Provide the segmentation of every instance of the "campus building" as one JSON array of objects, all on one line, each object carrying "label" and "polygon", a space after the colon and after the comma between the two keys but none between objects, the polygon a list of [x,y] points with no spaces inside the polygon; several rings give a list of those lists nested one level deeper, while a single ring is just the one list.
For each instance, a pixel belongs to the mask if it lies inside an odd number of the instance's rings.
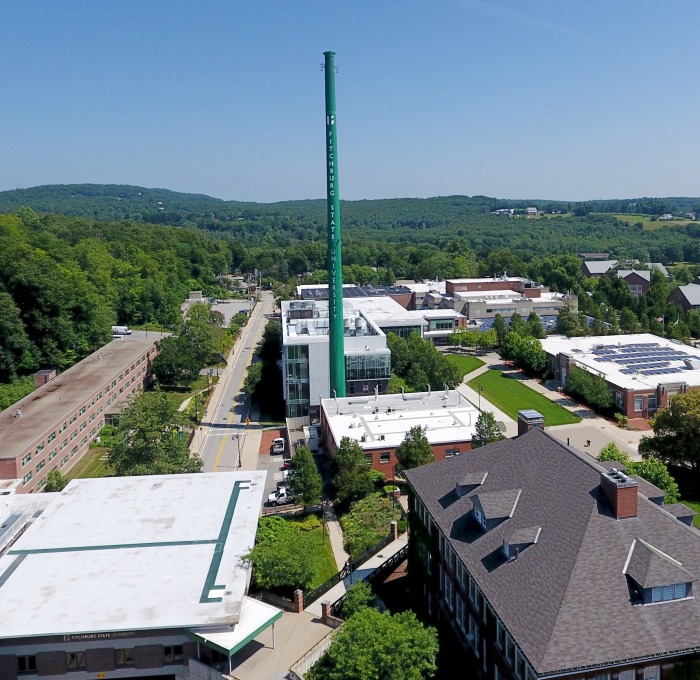
[{"label": "campus building", "polygon": [[125,678],[145,678],[163,680],[217,680],[231,673],[231,657],[283,614],[280,610],[247,597],[249,568],[243,557],[253,548],[264,489],[265,472],[251,471],[73,480],[60,494],[17,495],[0,487],[5,496],[0,533],[0,674],[2,680]]},{"label": "campus building", "polygon": [[36,390],[0,414],[0,479],[22,479],[22,485],[19,491],[25,493],[40,491],[45,486],[48,473],[55,468],[65,473],[88,451],[90,444],[110,417],[115,417],[124,402],[142,388],[149,379],[149,364],[156,351],[154,345],[156,338],[152,332],[150,339],[145,332],[135,332],[130,335],[119,337],[57,376],[55,371],[40,371],[34,379],[38,386]]},{"label": "campus building", "polygon": [[321,411],[321,434],[325,449],[330,457],[334,456],[345,436],[357,441],[365,454],[366,461],[375,469],[391,477],[397,464],[396,450],[412,427],[418,425],[422,427],[437,459],[455,456],[471,450],[475,427],[480,412],[456,390],[436,390],[429,392],[383,395],[376,394],[368,397],[335,399],[331,398],[322,400]]},{"label": "campus building", "polygon": [[[562,308],[569,307],[575,315],[578,310],[578,300],[574,294],[551,292],[548,288],[529,279],[504,275],[500,277],[465,279],[447,279],[446,284],[446,291],[444,300],[449,302],[452,307],[470,320],[479,320],[495,318],[496,314],[509,318],[516,313],[526,319],[533,311],[539,316],[557,316]],[[428,296],[429,304],[439,303],[434,297]]]},{"label": "campus building", "polygon": [[687,391],[688,387],[700,385],[700,349],[684,345],[678,341],[664,339],[651,333],[630,335],[574,337],[554,336],[540,341],[547,356],[547,369],[563,387],[572,368],[577,367],[605,380],[613,392],[615,407],[629,418],[649,418],[660,408],[667,406],[669,397]]},{"label": "campus building", "polygon": [[[444,344],[455,330],[464,326],[466,319],[452,310],[407,310],[389,296],[345,298],[343,303],[346,391],[349,396],[368,395],[385,392],[391,373],[391,358],[387,343],[387,333],[394,333],[405,339],[414,332],[439,344]],[[333,396],[329,392],[329,324],[327,299],[283,301],[281,306],[283,351],[282,356],[283,386],[287,417],[295,427],[308,424],[310,417],[319,418],[321,399]]]},{"label": "campus building", "polygon": [[700,667],[700,604],[695,592],[700,571],[700,533],[690,525],[694,512],[681,504],[663,505],[663,492],[609,465],[604,466],[564,445],[538,427],[524,428],[521,436],[473,450],[469,455],[450,458],[406,471],[410,497],[409,572],[413,604],[444,629],[455,664],[489,680],[614,680],[654,680],[697,677]]}]

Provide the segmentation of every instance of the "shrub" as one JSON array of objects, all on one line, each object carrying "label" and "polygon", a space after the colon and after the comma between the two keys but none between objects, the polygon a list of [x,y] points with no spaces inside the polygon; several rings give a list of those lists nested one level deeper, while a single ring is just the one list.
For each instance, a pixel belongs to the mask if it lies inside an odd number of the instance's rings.
[{"label": "shrub", "polygon": [[340,520],[344,535],[345,548],[350,555],[357,556],[372,547],[389,533],[391,521],[400,519],[401,509],[389,498],[380,494],[373,494],[352,504],[349,511]]},{"label": "shrub", "polygon": [[628,422],[628,416],[622,413],[618,412],[617,411],[614,415],[615,419],[617,423],[620,428],[624,428],[627,426]]}]

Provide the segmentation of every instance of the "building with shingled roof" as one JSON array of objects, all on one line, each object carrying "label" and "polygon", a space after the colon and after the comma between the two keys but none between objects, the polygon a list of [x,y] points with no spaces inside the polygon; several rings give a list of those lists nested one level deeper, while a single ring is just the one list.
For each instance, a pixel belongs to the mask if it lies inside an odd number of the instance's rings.
[{"label": "building with shingled roof", "polygon": [[700,533],[688,524],[694,512],[683,505],[663,506],[663,492],[652,485],[645,486],[613,464],[602,464],[563,444],[539,428],[523,426],[519,437],[495,443],[462,455],[406,471],[410,496],[410,537],[409,570],[414,604],[458,641],[453,646],[460,666],[490,680],[532,680],[561,678],[607,680],[659,680],[670,677],[694,677],[700,669],[700,602],[695,598],[700,570]]}]

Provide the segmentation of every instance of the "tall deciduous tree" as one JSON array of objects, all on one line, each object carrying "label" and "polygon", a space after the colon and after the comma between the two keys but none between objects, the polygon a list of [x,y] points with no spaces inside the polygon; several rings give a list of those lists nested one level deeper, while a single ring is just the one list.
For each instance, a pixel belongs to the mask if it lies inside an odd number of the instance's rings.
[{"label": "tall deciduous tree", "polygon": [[363,498],[373,490],[374,486],[370,466],[366,461],[362,450],[358,442],[347,437],[343,437],[339,448],[334,459],[334,482],[337,492],[337,499],[342,505]]},{"label": "tall deciduous tree", "polygon": [[187,444],[180,431],[182,418],[173,402],[160,389],[140,394],[121,414],[119,422],[119,432],[109,457],[109,461],[117,476],[188,473],[201,471],[202,461],[197,457],[191,457]]},{"label": "tall deciduous tree", "polygon": [[565,388],[568,394],[583,401],[592,407],[600,409],[609,408],[613,403],[613,394],[605,379],[599,376],[595,376],[582,369],[576,367],[572,367],[568,374]]},{"label": "tall deciduous tree", "polygon": [[489,411],[482,411],[479,416],[476,423],[474,435],[472,439],[472,448],[478,448],[497,441],[506,439],[496,421],[494,414]]},{"label": "tall deciduous tree", "polygon": [[667,407],[659,410],[651,421],[654,435],[641,438],[639,449],[644,456],[655,455],[668,465],[686,466],[692,468],[696,473],[700,472],[700,387],[692,387],[684,394],[672,396]]},{"label": "tall deciduous tree", "polygon": [[337,634],[325,655],[306,675],[310,680],[357,680],[361,678],[392,680],[418,680],[433,676],[436,670],[435,662],[438,649],[437,631],[433,628],[424,626],[411,611],[395,614],[383,613],[371,608],[362,608],[351,617]]},{"label": "tall deciduous tree", "polygon": [[289,485],[295,502],[304,506],[315,505],[321,502],[323,487],[323,483],[315,461],[309,448],[305,446],[298,446],[289,464],[290,474]]},{"label": "tall deciduous tree", "polygon": [[428,440],[423,427],[416,425],[407,432],[402,443],[396,448],[397,468],[397,472],[417,467],[434,461],[435,458],[432,447]]}]

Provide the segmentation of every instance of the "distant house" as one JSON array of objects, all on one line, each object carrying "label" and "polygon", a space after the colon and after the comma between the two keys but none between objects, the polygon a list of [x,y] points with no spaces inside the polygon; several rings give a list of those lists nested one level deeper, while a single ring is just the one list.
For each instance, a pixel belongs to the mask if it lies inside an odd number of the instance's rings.
[{"label": "distant house", "polygon": [[664,221],[669,221],[674,219],[673,215],[669,213],[666,213],[661,215],[658,219]]},{"label": "distant house", "polygon": [[618,265],[618,260],[590,260],[582,262],[581,269],[582,273],[587,277],[599,278]]},{"label": "distant house", "polygon": [[538,215],[538,209],[535,207],[527,207],[526,210],[526,215],[529,216],[534,216]]},{"label": "distant house", "polygon": [[676,287],[669,295],[667,299],[669,302],[673,302],[679,305],[686,312],[693,309],[700,309],[700,284],[696,283]]},{"label": "distant house", "polygon": [[589,253],[584,252],[576,254],[582,259],[585,260],[608,260],[610,257],[610,252],[600,253],[593,252]]},{"label": "distant house", "polygon": [[627,284],[631,292],[635,297],[639,298],[649,290],[650,286],[651,272],[643,270],[617,270],[618,277],[624,280]]}]

